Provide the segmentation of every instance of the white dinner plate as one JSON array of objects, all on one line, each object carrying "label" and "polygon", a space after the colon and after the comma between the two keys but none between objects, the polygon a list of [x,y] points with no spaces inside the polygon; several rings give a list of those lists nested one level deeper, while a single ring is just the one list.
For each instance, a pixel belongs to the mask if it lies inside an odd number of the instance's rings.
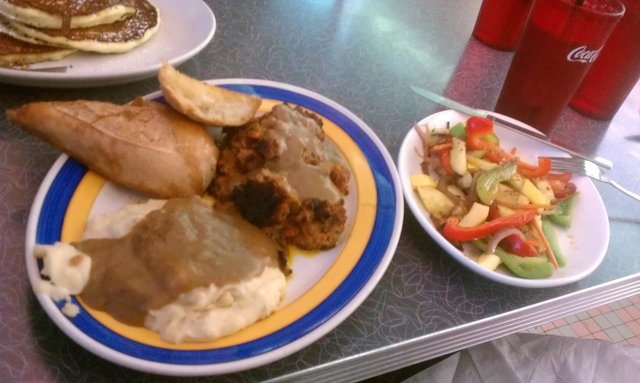
[{"label": "white dinner plate", "polygon": [[[574,176],[573,180],[579,192],[575,205],[572,225],[568,230],[556,228],[559,241],[567,260],[567,266],[557,269],[551,277],[544,279],[526,279],[515,276],[507,271],[492,271],[481,266],[466,256],[446,239],[442,235],[433,224],[428,213],[416,193],[412,189],[409,176],[421,173],[420,156],[422,145],[419,136],[412,127],[405,138],[399,151],[398,168],[406,202],[418,221],[428,234],[457,261],[471,270],[494,281],[521,287],[542,288],[557,286],[575,282],[587,276],[595,270],[602,261],[606,253],[609,239],[609,224],[606,209],[600,196],[591,180],[583,176]],[[500,146],[507,150],[516,147],[522,159],[536,164],[538,156],[567,156],[564,152],[527,138],[523,135],[509,130],[496,123],[494,129],[500,140]],[[465,122],[470,116],[451,110],[446,110],[431,115],[420,121],[419,125],[428,125],[433,128],[438,126],[443,127],[448,121],[453,125],[459,122]],[[506,116],[499,115],[508,120],[522,124]],[[525,127],[534,130],[531,126]]]},{"label": "white dinner plate", "polygon": [[175,66],[179,65],[197,54],[211,41],[216,29],[216,20],[212,11],[202,0],[188,0],[184,1],[168,0],[148,0],[159,9],[161,21],[159,29],[150,40],[128,52],[119,54],[104,54],[85,52],[77,52],[60,61],[49,61],[35,64],[25,70],[0,67],[0,82],[22,85],[45,87],[60,87],[73,88],[120,84],[155,76],[163,60]]},{"label": "white dinner plate", "polygon": [[[61,312],[62,302],[56,303],[46,295],[38,294],[38,300],[51,319],[72,339],[90,351],[108,360],[137,370],[170,375],[207,375],[229,373],[262,365],[284,357],[310,344],[331,330],[348,317],[372,291],[384,273],[396,249],[402,225],[404,204],[399,178],[392,159],[382,143],[367,125],[344,107],[316,93],[289,85],[261,80],[232,79],[213,81],[221,86],[259,96],[264,99],[261,111],[269,110],[273,104],[283,102],[302,106],[322,117],[326,135],[346,157],[352,172],[349,195],[344,202],[347,212],[347,226],[335,249],[312,253],[295,251],[284,302],[279,310],[269,317],[233,335],[211,342],[185,342],[177,345],[165,343],[157,334],[143,328],[123,325],[104,313],[93,310],[82,303],[81,297],[73,297],[73,301],[81,307],[80,315],[70,319]],[[103,179],[62,154],[46,176],[35,199],[29,219],[26,238],[26,262],[30,280],[33,285],[40,279],[41,262],[32,257],[34,244],[49,244],[61,240],[68,243],[78,239],[89,216],[117,209],[128,202],[139,200],[143,197]],[[147,97],[162,102],[160,91]]]}]

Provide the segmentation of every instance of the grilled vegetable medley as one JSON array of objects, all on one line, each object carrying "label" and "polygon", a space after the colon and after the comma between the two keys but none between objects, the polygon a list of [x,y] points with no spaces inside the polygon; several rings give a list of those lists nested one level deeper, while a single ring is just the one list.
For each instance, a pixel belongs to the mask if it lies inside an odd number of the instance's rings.
[{"label": "grilled vegetable medley", "polygon": [[515,275],[524,278],[537,279],[550,277],[558,267],[564,267],[566,261],[556,237],[556,228],[570,228],[573,205],[577,196],[576,187],[571,181],[571,173],[552,173],[550,159],[543,157],[538,158],[536,163],[530,163],[520,159],[516,148],[501,148],[499,139],[494,132],[492,120],[478,117],[471,117],[464,123],[436,127],[420,126],[414,127],[422,139],[422,174],[411,175],[411,184],[441,234],[480,265],[489,269],[505,268]]}]

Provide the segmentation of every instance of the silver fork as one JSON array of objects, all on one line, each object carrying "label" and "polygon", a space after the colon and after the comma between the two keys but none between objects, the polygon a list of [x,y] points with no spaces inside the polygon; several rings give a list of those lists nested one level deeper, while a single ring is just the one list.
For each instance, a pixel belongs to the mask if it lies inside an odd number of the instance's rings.
[{"label": "silver fork", "polygon": [[625,188],[615,181],[609,178],[603,170],[596,164],[590,161],[577,158],[553,157],[549,157],[551,160],[551,170],[555,172],[569,172],[571,173],[585,175],[599,181],[607,183],[636,200],[640,201],[640,195],[632,192]]}]

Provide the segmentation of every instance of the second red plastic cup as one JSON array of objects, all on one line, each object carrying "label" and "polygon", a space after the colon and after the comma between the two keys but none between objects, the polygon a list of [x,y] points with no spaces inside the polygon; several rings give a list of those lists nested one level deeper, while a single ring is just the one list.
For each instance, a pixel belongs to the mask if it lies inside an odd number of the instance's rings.
[{"label": "second red plastic cup", "polygon": [[624,5],[618,0],[537,0],[533,6],[526,26],[513,58],[494,111],[516,118],[537,128],[544,132],[549,132],[557,120],[586,73],[598,56],[610,34],[624,13]]},{"label": "second red plastic cup", "polygon": [[589,70],[570,102],[570,106],[579,112],[589,117],[597,119],[608,120],[613,117],[640,78],[640,0],[623,0],[626,9],[623,17],[611,34],[598,58]]}]

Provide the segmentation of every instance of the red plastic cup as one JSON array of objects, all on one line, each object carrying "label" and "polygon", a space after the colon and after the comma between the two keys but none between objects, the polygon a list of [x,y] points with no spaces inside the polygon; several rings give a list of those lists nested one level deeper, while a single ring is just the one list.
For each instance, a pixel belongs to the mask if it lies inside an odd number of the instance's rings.
[{"label": "red plastic cup", "polygon": [[614,116],[637,82],[640,78],[640,0],[623,0],[626,9],[624,15],[610,36],[597,60],[592,65],[570,102],[570,106],[580,113],[595,119],[608,120]]},{"label": "red plastic cup", "polygon": [[546,132],[550,131],[591,65],[598,56],[610,34],[624,13],[624,7],[619,0],[584,0],[580,6],[576,4],[581,0],[537,0],[533,6],[522,36],[514,55],[495,108],[497,112],[513,117]]},{"label": "red plastic cup", "polygon": [[532,4],[534,0],[483,0],[473,31],[473,36],[483,43],[491,47],[499,50],[510,51],[514,50],[520,38]]}]

